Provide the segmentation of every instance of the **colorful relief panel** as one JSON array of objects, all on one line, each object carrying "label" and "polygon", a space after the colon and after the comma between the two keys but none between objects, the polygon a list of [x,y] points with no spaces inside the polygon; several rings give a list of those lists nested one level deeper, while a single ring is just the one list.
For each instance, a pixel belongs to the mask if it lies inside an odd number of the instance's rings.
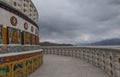
[{"label": "colorful relief panel", "polygon": [[[0,62],[0,77],[26,77],[36,70],[41,64],[40,62],[42,61],[42,58],[39,57],[43,57],[42,52],[37,52],[39,53],[34,53],[19,55],[17,55],[9,57],[3,57],[4,62],[3,60],[1,64]],[[8,60],[9,58],[9,62]]]},{"label": "colorful relief panel", "polygon": [[10,77],[11,73],[10,75],[10,65],[4,65],[0,67],[0,77]]},{"label": "colorful relief panel", "polygon": [[31,38],[33,46],[34,45],[36,44],[36,39],[35,35],[32,35]]},{"label": "colorful relief panel", "polygon": [[21,33],[19,29],[15,29],[15,28],[8,27],[8,40],[9,44],[21,44]]},{"label": "colorful relief panel", "polygon": [[27,32],[23,32],[23,36],[24,44],[31,44],[31,39],[30,41],[31,37],[31,34]]},{"label": "colorful relief panel", "polygon": [[39,67],[40,63],[40,59],[37,57],[36,56],[33,60],[34,65],[33,66],[33,70],[35,70]]},{"label": "colorful relief panel", "polygon": [[39,37],[36,36],[36,43],[38,46],[39,42]]},{"label": "colorful relief panel", "polygon": [[19,64],[15,64],[13,69],[14,73],[14,77],[23,77],[24,76],[23,71],[23,64],[21,63]]},{"label": "colorful relief panel", "polygon": [[4,26],[0,25],[0,44],[2,44],[3,40],[3,27]]},{"label": "colorful relief panel", "polygon": [[28,75],[32,73],[32,59],[27,61],[26,62],[26,74]]}]

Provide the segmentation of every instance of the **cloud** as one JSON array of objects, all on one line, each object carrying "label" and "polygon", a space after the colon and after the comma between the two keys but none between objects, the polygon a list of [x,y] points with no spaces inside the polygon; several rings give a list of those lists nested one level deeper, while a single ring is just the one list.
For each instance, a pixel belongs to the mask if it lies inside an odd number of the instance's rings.
[{"label": "cloud", "polygon": [[40,34],[41,41],[48,41],[62,43],[77,43],[75,42],[85,43],[97,41],[104,39],[113,38],[119,38],[120,34],[120,30],[119,32],[120,26],[120,9],[119,11],[120,5],[120,0],[33,0],[39,12],[40,18],[39,16]]}]

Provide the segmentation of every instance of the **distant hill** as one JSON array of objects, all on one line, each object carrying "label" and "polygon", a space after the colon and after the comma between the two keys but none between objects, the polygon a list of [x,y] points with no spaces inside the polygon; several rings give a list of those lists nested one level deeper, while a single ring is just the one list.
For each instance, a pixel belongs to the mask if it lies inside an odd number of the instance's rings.
[{"label": "distant hill", "polygon": [[120,45],[120,39],[116,38],[112,39],[108,39],[97,42],[86,44],[87,45]]},{"label": "distant hill", "polygon": [[41,46],[74,46],[71,44],[61,44],[48,42],[42,42],[38,44]]}]

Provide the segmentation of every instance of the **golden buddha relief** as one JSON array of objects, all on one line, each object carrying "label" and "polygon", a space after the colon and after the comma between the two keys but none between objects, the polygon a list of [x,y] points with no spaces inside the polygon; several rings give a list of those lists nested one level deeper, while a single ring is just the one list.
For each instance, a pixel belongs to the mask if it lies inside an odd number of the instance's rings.
[{"label": "golden buddha relief", "polygon": [[9,44],[20,44],[21,43],[21,39],[20,30],[12,28],[9,27],[8,30],[8,34]]}]

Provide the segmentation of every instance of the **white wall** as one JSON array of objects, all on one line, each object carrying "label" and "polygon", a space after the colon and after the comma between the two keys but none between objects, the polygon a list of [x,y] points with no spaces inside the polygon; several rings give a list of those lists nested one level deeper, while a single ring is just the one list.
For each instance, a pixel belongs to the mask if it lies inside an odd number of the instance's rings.
[{"label": "white wall", "polygon": [[[31,1],[31,0],[26,1],[22,0],[0,0],[1,1],[2,1],[8,4],[21,12],[26,15],[36,23],[38,23],[38,17],[37,19],[38,15],[37,12],[38,11],[34,12],[34,10],[37,10],[35,7],[31,8],[30,6],[30,5],[34,6],[32,2]],[[14,2],[16,2],[16,6],[15,7]],[[24,6],[25,3],[27,6]],[[26,11],[24,11],[25,8]],[[31,9],[32,10],[31,12],[30,9]],[[30,15],[31,13],[31,17]],[[34,15],[35,14],[35,17]]]},{"label": "white wall", "polygon": [[[21,30],[26,31],[35,35],[38,35],[36,34],[35,34],[35,30],[38,29],[37,27],[27,21],[16,15],[1,8],[0,9],[0,24],[4,26],[4,27],[8,27],[6,26],[16,28]],[[18,26],[12,26],[11,22],[10,24],[10,19],[13,15],[14,16],[16,17],[18,22],[17,25]],[[25,30],[24,28],[24,24],[25,22],[28,23],[28,30]],[[31,28],[33,25],[34,29],[34,32],[31,32]]]}]

